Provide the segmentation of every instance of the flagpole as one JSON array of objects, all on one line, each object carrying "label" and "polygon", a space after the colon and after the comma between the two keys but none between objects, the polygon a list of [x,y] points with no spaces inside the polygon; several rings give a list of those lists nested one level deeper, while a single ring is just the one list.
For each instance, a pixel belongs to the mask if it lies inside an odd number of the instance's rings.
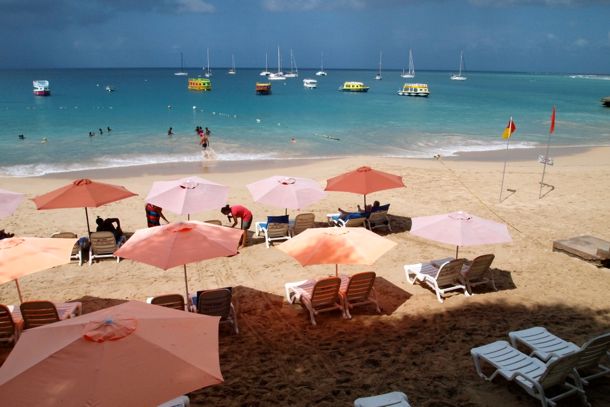
[{"label": "flagpole", "polygon": [[542,196],[542,191],[544,184],[545,171],[546,171],[547,164],[549,157],[549,151],[550,147],[551,135],[554,130],[555,112],[555,106],[553,106],[553,110],[552,121],[548,136],[546,151],[544,158],[544,163],[543,170],[540,183],[539,198],[540,200]]},{"label": "flagpole", "polygon": [[512,133],[512,126],[513,120],[511,115],[508,126],[508,132],[509,130],[506,147],[506,152],[502,179],[500,193],[499,202],[502,202],[502,196],[503,188],[505,177],[505,172],[507,164],[508,154],[509,144]]}]

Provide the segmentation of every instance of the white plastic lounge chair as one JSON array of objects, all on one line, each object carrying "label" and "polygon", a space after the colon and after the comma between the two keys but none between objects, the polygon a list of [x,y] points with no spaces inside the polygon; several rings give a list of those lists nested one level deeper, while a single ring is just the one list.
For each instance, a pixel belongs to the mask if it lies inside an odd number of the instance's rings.
[{"label": "white plastic lounge chair", "polygon": [[297,235],[306,229],[315,227],[315,214],[311,213],[302,213],[297,215],[296,215],[292,229],[292,236]]},{"label": "white plastic lounge chair", "polygon": [[[513,347],[524,346],[533,352],[529,356],[534,356],[546,362],[555,357],[560,357],[577,352],[582,351],[581,357],[576,367],[583,382],[587,384],[589,380],[606,375],[610,375],[610,332],[591,339],[585,343],[582,347],[558,337],[551,333],[543,327],[533,327],[524,330],[509,332],[509,337]],[[608,364],[603,364],[603,358],[606,358]],[[588,370],[592,373],[587,375]]]},{"label": "white plastic lounge chair", "polygon": [[[71,253],[70,260],[77,260],[80,266],[82,266],[83,260],[82,249],[78,241],[74,245]],[[58,232],[51,235],[52,238],[66,238],[75,239],[79,237],[76,234],[71,232]]]},{"label": "white plastic lounge chair", "polygon": [[390,233],[392,231],[387,209],[383,211],[377,211],[371,212],[369,216],[366,219],[366,226],[369,230],[373,231],[373,229],[381,228],[386,227]]},{"label": "white plastic lounge chair", "polygon": [[271,242],[281,240],[287,240],[291,238],[289,227],[289,219],[287,214],[282,216],[268,216],[267,222],[256,222],[256,232],[259,237],[262,232],[264,234],[266,246],[269,249]]},{"label": "white plastic lounge chair", "polygon": [[[582,382],[575,369],[580,357],[580,353],[575,353],[554,359],[547,365],[539,359],[528,356],[514,348],[507,341],[497,341],[490,344],[470,349],[478,376],[491,382],[498,374],[509,381],[513,381],[532,396],[541,401],[543,407],[556,405],[555,401],[577,393],[585,405],[587,405],[586,395],[582,386]],[[483,373],[481,363],[482,361],[494,367],[495,371],[489,376]],[[547,389],[556,388],[563,390],[551,398],[547,394]],[[574,382],[572,384],[567,381],[568,377]]]},{"label": "white plastic lounge chair", "polygon": [[163,403],[158,406],[159,407],[189,407],[190,405],[190,401],[188,397],[188,396],[183,395]]},{"label": "white plastic lounge chair", "polygon": [[345,318],[351,319],[352,317],[349,310],[357,306],[372,304],[374,304],[378,313],[381,313],[381,309],[378,303],[374,286],[376,275],[374,272],[362,272],[349,277],[349,280],[345,289],[340,289],[340,295],[343,305]]},{"label": "white plastic lounge chair", "polygon": [[306,280],[285,284],[286,298],[289,303],[299,302],[302,306],[308,310],[312,325],[317,326],[315,316],[322,312],[337,310],[344,312],[339,293],[341,282],[340,277],[328,277],[316,281],[312,280]]},{"label": "white plastic lounge chair", "polygon": [[349,218],[345,220],[339,218],[336,223],[336,226],[345,227],[365,227],[367,219],[364,217],[360,217],[356,218]]},{"label": "white plastic lounge chair", "polygon": [[147,303],[151,304],[184,311],[185,309],[185,304],[184,297],[179,294],[168,294],[152,297],[147,298]]},{"label": "white plastic lounge chair", "polygon": [[462,276],[463,276],[469,293],[472,294],[472,287],[484,284],[490,284],[496,292],[497,291],[492,270],[490,267],[495,257],[493,254],[486,254],[477,257],[471,262],[467,262],[462,270]]},{"label": "white plastic lounge chair", "polygon": [[396,391],[392,392],[374,396],[367,397],[363,397],[359,398],[354,401],[354,407],[410,407],[406,393]]},{"label": "white plastic lounge chair", "polygon": [[198,292],[197,309],[197,313],[213,316],[220,316],[221,318],[220,323],[228,323],[232,325],[235,334],[239,334],[235,308],[232,303],[232,290],[229,288],[219,288],[221,289],[206,290]]},{"label": "white plastic lounge chair", "polygon": [[413,284],[417,281],[425,283],[435,291],[438,301],[443,303],[445,294],[450,291],[458,290],[462,290],[466,296],[470,295],[467,290],[466,285],[462,283],[461,271],[464,263],[464,259],[456,259],[444,263],[438,268],[431,263],[421,263],[404,266],[407,281]]},{"label": "white plastic lounge chair", "polygon": [[89,265],[91,265],[95,259],[104,258],[116,258],[118,264],[120,257],[114,255],[114,253],[119,247],[116,242],[116,238],[112,232],[104,231],[99,232],[92,232],[90,236],[89,261]]}]

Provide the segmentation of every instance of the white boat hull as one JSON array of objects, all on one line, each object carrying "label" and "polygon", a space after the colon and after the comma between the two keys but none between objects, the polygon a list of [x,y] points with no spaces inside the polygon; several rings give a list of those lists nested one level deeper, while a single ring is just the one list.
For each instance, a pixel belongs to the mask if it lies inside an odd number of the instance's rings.
[{"label": "white boat hull", "polygon": [[323,71],[319,71],[314,75],[319,76],[327,76],[327,73]]}]

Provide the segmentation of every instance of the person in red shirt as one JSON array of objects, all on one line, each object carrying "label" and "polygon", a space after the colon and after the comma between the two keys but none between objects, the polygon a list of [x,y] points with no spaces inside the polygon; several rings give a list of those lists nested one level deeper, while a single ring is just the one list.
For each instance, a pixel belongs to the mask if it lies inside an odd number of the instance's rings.
[{"label": "person in red shirt", "polygon": [[245,207],[241,205],[235,205],[231,206],[227,204],[221,209],[221,213],[228,216],[228,220],[234,223],[230,226],[234,228],[237,224],[238,217],[241,221],[240,227],[243,231],[243,235],[242,240],[245,247],[247,243],[247,231],[250,227],[253,219],[252,213]]}]

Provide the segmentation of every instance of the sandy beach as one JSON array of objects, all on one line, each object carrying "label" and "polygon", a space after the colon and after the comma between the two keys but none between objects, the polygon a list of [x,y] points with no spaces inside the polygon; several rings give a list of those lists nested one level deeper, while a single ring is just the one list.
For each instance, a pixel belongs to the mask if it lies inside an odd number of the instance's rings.
[{"label": "sandy beach", "polygon": [[[343,320],[338,312],[319,315],[317,327],[311,326],[303,308],[288,304],[284,298],[284,283],[334,274],[334,266],[301,267],[295,260],[273,247],[267,249],[262,238],[255,237],[237,256],[188,265],[189,286],[198,289],[234,286],[241,334],[233,335],[229,327],[221,326],[220,345],[221,367],[225,383],[189,394],[193,405],[209,406],[350,406],[355,398],[397,390],[407,393],[413,406],[538,406],[538,402],[514,385],[508,385],[500,378],[489,384],[476,375],[469,349],[507,337],[507,332],[539,325],[578,345],[594,335],[610,331],[610,270],[552,250],[553,240],[589,234],[610,241],[610,146],[590,149],[551,149],[555,164],[547,168],[545,182],[555,187],[539,200],[539,187],[542,165],[535,160],[540,151],[528,150],[511,151],[504,186],[516,192],[504,191],[502,203],[499,198],[504,156],[498,153],[467,153],[457,157],[422,160],[375,157],[354,157],[338,159],[167,165],[87,171],[32,178],[0,178],[0,186],[31,198],[82,177],[125,186],[139,196],[89,210],[92,225],[96,216],[120,218],[124,232],[146,227],[144,200],[153,181],[196,175],[230,187],[229,203],[246,205],[254,214],[255,221],[284,211],[254,203],[244,185],[271,175],[301,176],[315,179],[325,186],[325,179],[364,165],[403,176],[406,188],[376,192],[367,198],[389,204],[393,233],[379,233],[398,244],[372,266],[343,266],[342,271],[349,274],[371,270],[377,273],[376,287],[384,313],[378,316],[373,307],[356,309],[352,320]],[[406,282],[403,265],[454,255],[456,248],[412,236],[408,231],[411,217],[445,213],[459,210],[507,224],[514,242],[507,244],[460,248],[460,255],[471,259],[481,254],[495,253],[494,267],[498,292],[481,286],[471,298],[456,292],[441,305],[431,290]],[[165,271],[127,260],[118,263],[107,260],[88,266],[73,263],[19,279],[25,300],[82,301],[86,313],[128,300],[145,300],[148,296],[185,291],[180,268]],[[28,198],[13,215],[0,221],[0,228],[21,236],[47,237],[57,231],[72,231],[82,236],[87,233],[83,209],[38,210]],[[300,212],[313,212],[321,225],[336,208],[354,209],[363,196],[330,191],[325,199]],[[610,377],[595,380],[586,390],[591,405],[610,405]],[[0,304],[18,304],[17,290],[12,282],[0,286]],[[192,215],[195,220],[219,219],[228,224],[219,210]],[[186,220],[186,216],[164,213],[170,221]],[[559,405],[578,403],[577,398],[570,398]],[[4,360],[11,348],[2,348]],[[292,218],[299,211],[288,211]]]}]

